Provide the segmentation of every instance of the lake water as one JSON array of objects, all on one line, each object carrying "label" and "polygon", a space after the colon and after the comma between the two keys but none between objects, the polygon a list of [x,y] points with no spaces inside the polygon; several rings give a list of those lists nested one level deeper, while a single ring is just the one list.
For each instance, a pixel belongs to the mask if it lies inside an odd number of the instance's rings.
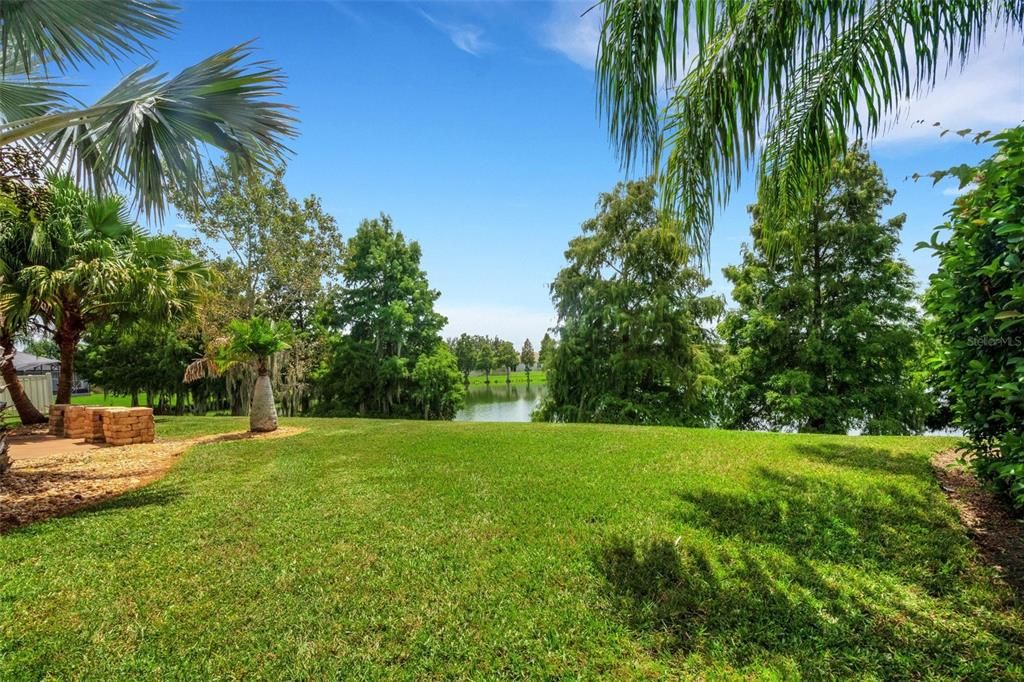
[{"label": "lake water", "polygon": [[545,384],[507,384],[495,382],[490,385],[474,385],[467,387],[466,405],[455,417],[455,421],[504,422],[530,422],[532,410],[537,407],[545,392]]}]

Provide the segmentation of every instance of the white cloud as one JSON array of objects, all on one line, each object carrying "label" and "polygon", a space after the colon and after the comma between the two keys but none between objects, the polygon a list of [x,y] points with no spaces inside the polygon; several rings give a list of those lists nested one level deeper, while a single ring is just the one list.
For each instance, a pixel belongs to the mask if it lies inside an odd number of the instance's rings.
[{"label": "white cloud", "polygon": [[421,9],[416,10],[434,27],[448,35],[454,45],[459,49],[475,56],[491,47],[489,43],[483,39],[483,28],[470,24],[450,24],[439,20]]},{"label": "white cloud", "polygon": [[441,333],[446,339],[463,333],[497,336],[513,342],[518,348],[526,338],[531,339],[535,348],[539,347],[539,342],[547,330],[555,324],[555,316],[552,310],[538,310],[515,306],[489,305],[446,305],[442,299],[437,306],[437,310],[448,318],[448,323]]},{"label": "white cloud", "polygon": [[[969,128],[976,132],[988,129],[994,131],[1021,123],[1024,118],[1024,44],[1019,33],[1007,35],[999,31],[989,35],[982,49],[971,57],[962,73],[955,64],[946,75],[939,73],[935,88],[916,100],[902,106],[897,121],[877,139],[882,143],[898,143],[916,140],[935,143],[943,129],[955,130]],[[949,133],[942,140],[961,140],[956,134]],[[941,123],[940,127],[932,126],[935,122]]]},{"label": "white cloud", "polygon": [[943,189],[942,193],[944,196],[957,197],[972,191],[978,186],[974,183],[970,183],[962,188],[956,187],[947,187]]},{"label": "white cloud", "polygon": [[543,27],[542,41],[545,46],[550,49],[562,53],[571,60],[586,69],[593,69],[595,62],[600,35],[602,14],[599,6],[587,12],[595,3],[591,0],[581,2],[574,0],[567,2],[555,2],[551,16]]}]

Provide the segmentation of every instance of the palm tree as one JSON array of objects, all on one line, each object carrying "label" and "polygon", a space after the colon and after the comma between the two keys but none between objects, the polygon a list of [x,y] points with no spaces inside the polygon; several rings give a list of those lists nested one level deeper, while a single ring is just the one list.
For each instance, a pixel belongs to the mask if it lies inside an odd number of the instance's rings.
[{"label": "palm tree", "polygon": [[185,371],[184,382],[191,382],[204,378],[221,374],[235,366],[251,363],[255,364],[257,376],[250,407],[250,432],[267,432],[276,430],[278,426],[277,415],[270,374],[270,361],[273,355],[289,348],[293,332],[287,323],[272,321],[257,317],[249,320],[234,320],[228,324],[228,337],[215,340],[208,350],[207,357],[196,360]]},{"label": "palm tree", "polygon": [[169,35],[175,26],[173,5],[161,0],[91,0],[87,2],[55,0],[0,1],[0,147],[18,145],[40,151],[53,168],[74,169],[80,183],[106,194],[116,183],[125,183],[133,189],[135,204],[148,214],[162,215],[169,187],[195,191],[204,145],[221,149],[243,168],[267,167],[285,151],[283,140],[296,134],[288,106],[275,101],[285,82],[280,70],[264,61],[254,61],[252,44],[244,43],[219,52],[173,76],[156,73],[153,63],[129,72],[112,90],[91,105],[82,106],[53,75],[63,75],[84,64],[116,63],[129,56],[148,55],[148,41]]},{"label": "palm tree", "polygon": [[[45,207],[48,203],[48,195],[36,155],[22,149],[0,147],[0,281],[27,260],[32,221],[45,214]],[[0,316],[0,374],[23,425],[46,422],[47,418],[31,402],[17,374],[13,361],[16,335],[25,328],[34,313],[30,308],[8,311]]]},{"label": "palm tree", "polygon": [[1,249],[0,254],[0,318],[19,320],[38,318],[51,332],[60,352],[60,368],[56,403],[68,403],[71,397],[75,350],[88,327],[115,319],[125,322],[135,319],[166,320],[183,318],[193,309],[210,276],[208,269],[193,258],[174,238],[150,237],[129,219],[124,199],[114,196],[98,199],[81,189],[67,176],[54,176],[49,181],[49,204],[44,218],[28,222],[29,233],[13,239],[27,245],[20,263],[9,258],[19,249]]},{"label": "palm tree", "polygon": [[22,423],[27,425],[43,423],[48,420],[47,416],[41,413],[31,401],[22,384],[13,363],[13,359],[16,353],[14,339],[16,330],[22,328],[24,324],[14,322],[14,318],[8,316],[0,315],[0,376]]},{"label": "palm tree", "polygon": [[964,66],[996,25],[1019,31],[1024,23],[1024,0],[751,0],[601,0],[604,16],[596,68],[599,104],[625,166],[641,162],[661,170],[662,202],[679,215],[690,237],[706,255],[716,207],[725,204],[744,171],[755,167],[759,204],[772,214],[762,216],[764,224],[784,231],[828,182],[832,160],[843,157],[852,137],[873,137],[904,101],[931,88],[946,67]]}]

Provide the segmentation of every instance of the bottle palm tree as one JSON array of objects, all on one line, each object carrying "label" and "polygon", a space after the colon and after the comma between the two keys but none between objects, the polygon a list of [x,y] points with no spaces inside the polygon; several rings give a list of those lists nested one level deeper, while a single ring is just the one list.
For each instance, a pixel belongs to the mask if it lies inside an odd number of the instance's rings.
[{"label": "bottle palm tree", "polygon": [[276,430],[278,426],[277,415],[270,374],[270,360],[274,354],[289,349],[293,331],[288,324],[256,317],[249,320],[234,320],[229,324],[227,337],[215,340],[211,345],[206,357],[198,359],[187,367],[184,377],[184,382],[191,382],[210,376],[216,376],[228,371],[235,366],[250,363],[254,364],[257,374],[250,407],[250,432],[267,432]]},{"label": "bottle palm tree", "polygon": [[81,106],[54,77],[93,63],[116,63],[128,56],[148,55],[148,41],[169,35],[175,26],[173,5],[161,0],[93,0],[86,2],[51,0],[0,1],[0,147],[18,145],[41,152],[53,168],[75,169],[77,181],[104,194],[118,182],[131,186],[136,204],[147,213],[163,214],[168,188],[194,189],[202,159],[202,147],[209,146],[223,150],[243,167],[267,167],[285,151],[283,140],[296,134],[288,106],[275,101],[285,82],[280,70],[264,61],[254,61],[252,44],[244,43],[220,52],[170,77],[155,73],[153,63],[129,72],[114,88],[91,105]]},{"label": "bottle palm tree", "polygon": [[901,104],[931,87],[947,66],[963,66],[997,25],[1019,32],[1024,24],[1023,0],[820,0],[601,0],[604,15],[596,67],[599,105],[625,165],[641,162],[660,169],[662,203],[679,214],[690,237],[706,253],[716,209],[726,202],[744,170],[754,166],[758,185],[758,204],[772,215],[762,215],[763,223],[784,231],[829,181],[832,160],[844,156],[852,137],[873,137]]},{"label": "bottle palm tree", "polygon": [[50,178],[48,207],[44,218],[28,222],[25,232],[7,231],[0,246],[0,318],[24,321],[34,316],[50,330],[60,352],[60,367],[56,402],[67,403],[71,397],[75,352],[82,336],[90,326],[116,319],[120,321],[180,319],[190,313],[211,276],[208,268],[193,258],[174,238],[150,237],[128,218],[125,200],[116,196],[98,199],[76,186],[69,176],[57,176]]}]

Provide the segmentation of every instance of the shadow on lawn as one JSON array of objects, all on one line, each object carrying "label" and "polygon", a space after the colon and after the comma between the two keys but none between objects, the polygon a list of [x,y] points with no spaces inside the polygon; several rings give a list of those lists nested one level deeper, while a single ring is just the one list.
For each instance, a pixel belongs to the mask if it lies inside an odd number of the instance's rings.
[{"label": "shadow on lawn", "polygon": [[810,460],[832,465],[899,475],[926,475],[930,470],[927,460],[911,454],[897,454],[882,448],[833,444],[816,445],[800,444],[794,445],[794,451]]},{"label": "shadow on lawn", "polygon": [[[924,671],[955,676],[989,669],[999,659],[1021,665],[1024,634],[989,612],[990,605],[968,604],[962,594],[973,569],[965,536],[933,496],[916,496],[891,485],[856,489],[832,480],[782,474],[762,467],[746,492],[679,492],[678,520],[702,532],[673,541],[612,538],[594,557],[594,565],[607,581],[613,603],[631,627],[648,635],[652,647],[661,653],[704,655],[739,668],[760,662],[778,666],[781,656],[801,675],[818,676],[878,675],[886,678],[927,676]],[[961,619],[976,627],[992,660],[978,661],[979,644],[957,627]]]},{"label": "shadow on lawn", "polygon": [[164,506],[172,503],[182,497],[183,493],[180,486],[155,486],[151,485],[133,490],[116,497],[111,498],[95,505],[84,508],[78,513],[85,514],[101,513],[113,510],[131,509],[154,506]]}]

